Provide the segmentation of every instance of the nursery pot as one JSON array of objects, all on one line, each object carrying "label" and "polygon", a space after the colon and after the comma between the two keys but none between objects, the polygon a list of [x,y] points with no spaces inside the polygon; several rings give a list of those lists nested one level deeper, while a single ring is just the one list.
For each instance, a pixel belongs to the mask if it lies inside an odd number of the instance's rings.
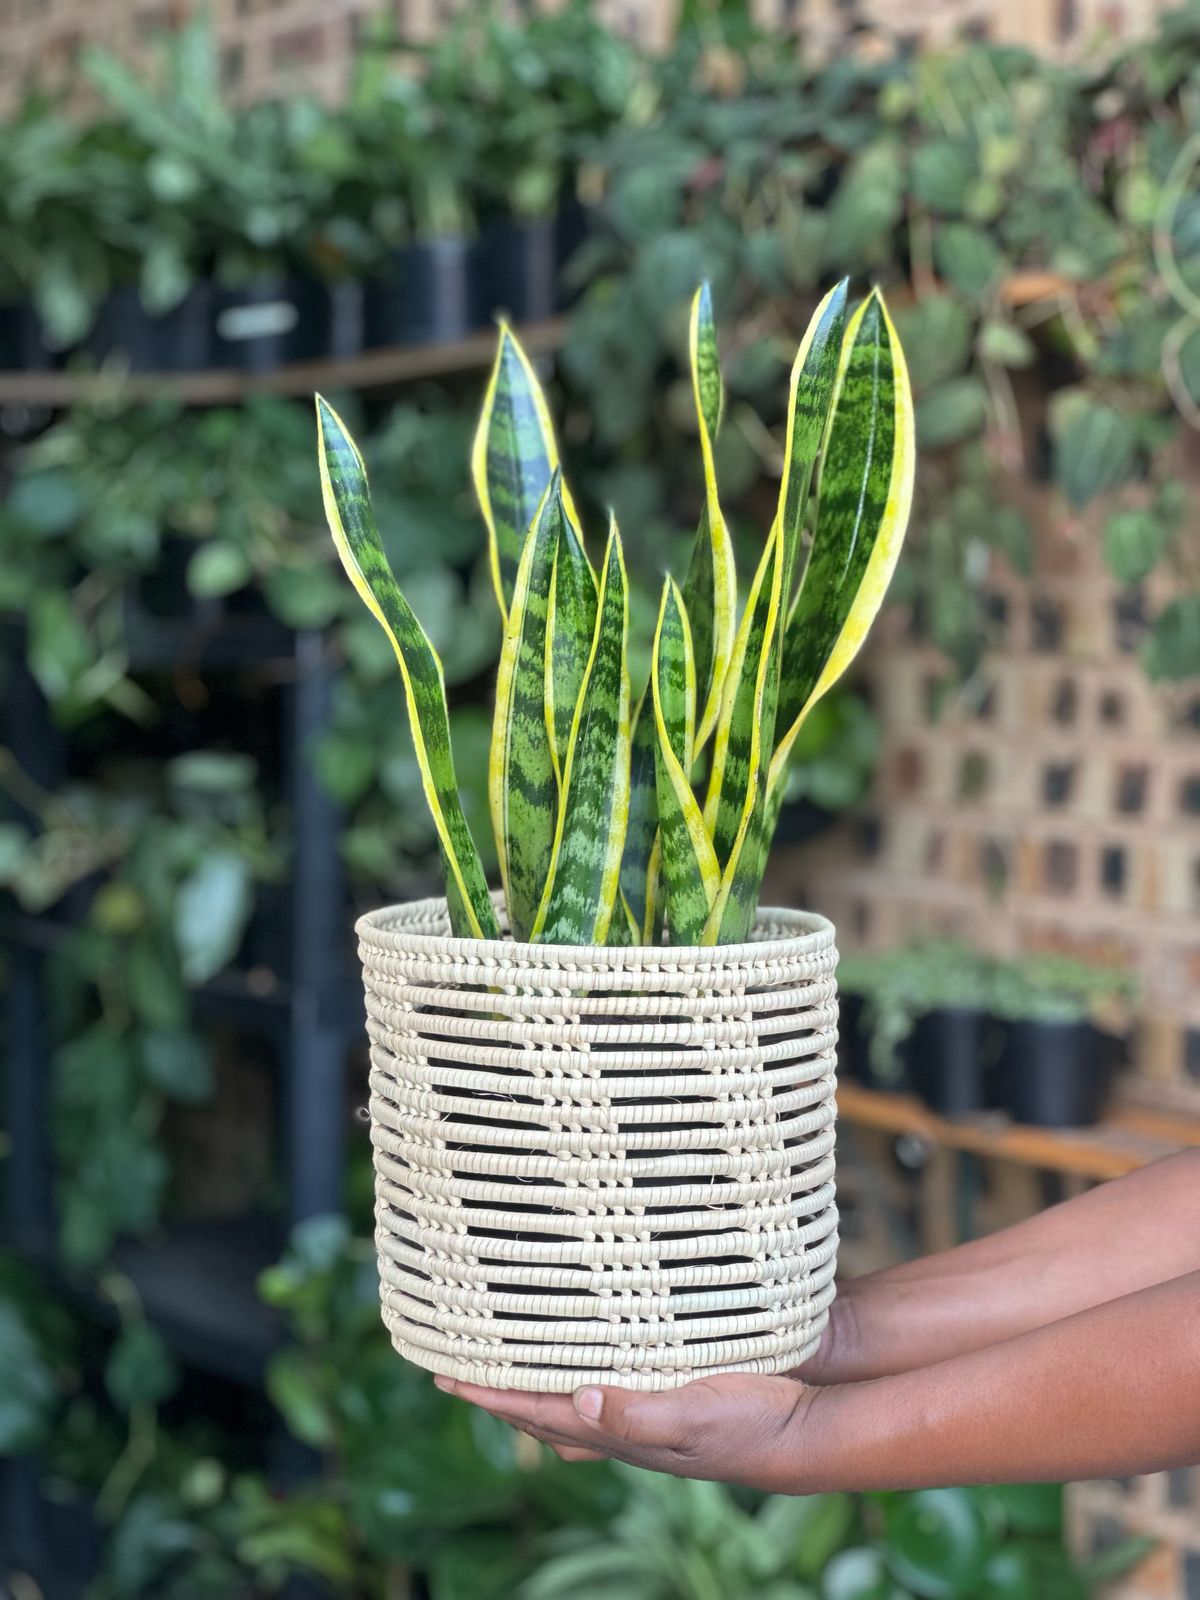
[{"label": "nursery pot", "polygon": [[39,371],[56,367],[62,363],[63,353],[51,350],[46,343],[38,316],[32,305],[26,303],[0,304],[0,371]]},{"label": "nursery pot", "polygon": [[363,334],[365,347],[452,342],[465,336],[478,322],[474,301],[473,244],[460,236],[446,236],[396,252],[389,275],[367,281],[363,294]]},{"label": "nursery pot", "polygon": [[833,1296],[837,1215],[834,1203],[834,1053],[836,1010],[834,929],[819,915],[760,910],[753,943],[719,947],[583,948],[449,937],[446,901],[438,899],[378,910],[358,921],[371,1052],[370,1100],[383,1318],[399,1353],[430,1371],[498,1387],[565,1393],[591,1381],[657,1391],[718,1371],[784,1372],[815,1351]]},{"label": "nursery pot", "polygon": [[211,285],[204,283],[195,285],[177,306],[160,316],[147,313],[137,288],[127,287],[116,290],[104,300],[88,342],[91,353],[101,361],[118,354],[133,372],[176,372],[202,370],[210,364],[212,353],[212,322]]},{"label": "nursery pot", "polygon": [[503,311],[515,322],[530,322],[548,319],[556,309],[556,286],[557,264],[554,221],[526,222],[503,217],[489,223],[482,234],[476,255],[477,309],[484,318]]},{"label": "nursery pot", "polygon": [[1055,1127],[1089,1126],[1099,1120],[1110,1077],[1113,1055],[1110,1038],[1085,1021],[1047,1021],[1021,1020],[1006,1023],[1003,1062],[1008,1108],[1016,1121],[1033,1125]]},{"label": "nursery pot", "polygon": [[874,1065],[871,1053],[871,1033],[868,1021],[866,1002],[860,994],[843,991],[839,996],[838,1070],[843,1076],[872,1090],[887,1093],[910,1093],[913,1087],[907,1053],[902,1049],[897,1051],[894,1071],[885,1074]]},{"label": "nursery pot", "polygon": [[578,291],[572,283],[568,268],[575,253],[591,234],[593,213],[573,194],[564,200],[555,221],[556,276],[556,310],[568,309],[578,297]]},{"label": "nursery pot", "polygon": [[290,277],[257,281],[238,289],[220,288],[216,294],[214,356],[217,366],[236,366],[254,372],[269,371],[289,363],[321,359],[331,352],[333,306],[329,286],[317,278]]},{"label": "nursery pot", "polygon": [[935,1010],[918,1019],[906,1049],[912,1084],[922,1101],[932,1110],[946,1117],[960,1116],[986,1108],[991,1102],[987,1052],[987,1018],[983,1012],[963,1006]]}]

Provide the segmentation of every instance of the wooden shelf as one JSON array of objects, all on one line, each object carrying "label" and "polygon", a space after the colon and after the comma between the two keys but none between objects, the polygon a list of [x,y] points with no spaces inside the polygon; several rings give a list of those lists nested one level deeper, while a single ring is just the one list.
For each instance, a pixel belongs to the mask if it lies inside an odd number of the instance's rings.
[{"label": "wooden shelf", "polygon": [[[348,359],[298,363],[261,373],[230,369],[211,369],[187,373],[146,373],[39,371],[0,372],[0,404],[58,407],[99,399],[145,399],[167,397],[192,405],[236,404],[250,395],[309,396],[315,391],[365,390],[490,366],[496,350],[496,331],[488,328],[451,343],[381,348]],[[563,317],[518,328],[521,343],[532,356],[560,347],[567,323]]]},{"label": "wooden shelf", "polygon": [[1200,1146],[1200,1120],[1119,1106],[1097,1126],[1076,1130],[1061,1130],[1016,1124],[1001,1113],[982,1113],[959,1121],[939,1117],[913,1097],[871,1090],[844,1080],[838,1086],[838,1113],[845,1122],[896,1135],[909,1135],[947,1149],[989,1157],[1029,1167],[1099,1180],[1118,1177],[1183,1148]]}]

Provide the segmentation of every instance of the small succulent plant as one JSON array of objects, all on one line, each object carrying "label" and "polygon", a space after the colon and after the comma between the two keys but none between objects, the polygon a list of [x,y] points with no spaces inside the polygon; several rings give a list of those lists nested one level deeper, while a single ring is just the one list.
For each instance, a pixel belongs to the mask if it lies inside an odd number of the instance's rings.
[{"label": "small succulent plant", "polygon": [[[752,928],[793,744],[806,716],[856,656],[884,596],[907,525],[915,470],[912,402],[904,356],[878,290],[851,309],[845,280],[827,293],[812,317],[792,369],[783,475],[775,517],[739,616],[737,574],[713,464],[724,396],[708,285],[696,291],[690,318],[691,373],[706,496],[686,574],[664,579],[647,686],[634,697],[627,668],[629,609],[621,536],[611,517],[602,559],[593,567],[575,504],[560,470],[551,418],[537,376],[513,332],[503,325],[473,450],[472,472],[488,533],[492,574],[503,627],[489,770],[489,798],[510,933],[516,939],[567,945],[721,944],[744,940]],[[365,604],[386,630],[399,661],[416,751],[440,843],[452,929],[458,936],[500,937],[498,918],[458,795],[440,662],[394,579],[375,527],[362,457],[335,411],[316,397],[324,506],[340,558]]]}]

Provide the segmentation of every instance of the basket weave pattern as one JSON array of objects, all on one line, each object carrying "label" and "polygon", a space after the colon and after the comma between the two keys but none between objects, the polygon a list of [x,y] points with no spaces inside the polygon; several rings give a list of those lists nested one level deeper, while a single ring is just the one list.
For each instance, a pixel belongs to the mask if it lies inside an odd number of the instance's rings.
[{"label": "basket weave pattern", "polygon": [[371,1046],[370,1099],[383,1317],[399,1353],[431,1371],[493,1386],[563,1393],[589,1381],[658,1390],[718,1371],[788,1371],[814,1350],[828,1316],[837,1245],[834,1193],[834,1056],[837,1011],[833,928],[814,914],[763,910],[751,944],[710,948],[583,949],[449,938],[445,901],[430,900],[373,912],[358,922]]}]

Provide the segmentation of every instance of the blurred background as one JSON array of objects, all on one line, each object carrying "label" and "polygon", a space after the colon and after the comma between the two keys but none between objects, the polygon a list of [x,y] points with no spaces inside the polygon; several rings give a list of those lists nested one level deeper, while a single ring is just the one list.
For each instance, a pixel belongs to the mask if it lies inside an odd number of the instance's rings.
[{"label": "blurred background", "polygon": [[391,559],[445,661],[459,771],[478,841],[488,849],[484,757],[498,631],[467,459],[500,311],[515,319],[550,388],[570,473],[590,528],[614,505],[636,570],[635,633],[647,643],[661,570],[686,548],[702,497],[686,367],[686,308],[697,280],[712,279],[730,396],[717,465],[735,536],[752,553],[778,493],[787,369],[816,297],[843,271],[884,284],[909,354],[918,401],[920,483],[908,548],[864,664],[807,723],[765,897],[833,916],[846,957],[839,1148],[845,1267],[853,1273],[983,1232],[1200,1138],[1200,14],[1138,0],[634,0],[549,7],[364,0],[0,0],[0,970],[4,991],[3,1252],[0,1256],[0,1591],[13,1600],[509,1600],[941,1600],[945,1597],[1200,1597],[1200,1470],[1106,1484],[787,1501],[561,1462],[443,1397],[390,1352],[376,1309],[361,1002],[350,926],[357,910],[438,890],[436,856],[388,646],[334,566],[317,488],[311,390],[330,394],[363,440]]}]

